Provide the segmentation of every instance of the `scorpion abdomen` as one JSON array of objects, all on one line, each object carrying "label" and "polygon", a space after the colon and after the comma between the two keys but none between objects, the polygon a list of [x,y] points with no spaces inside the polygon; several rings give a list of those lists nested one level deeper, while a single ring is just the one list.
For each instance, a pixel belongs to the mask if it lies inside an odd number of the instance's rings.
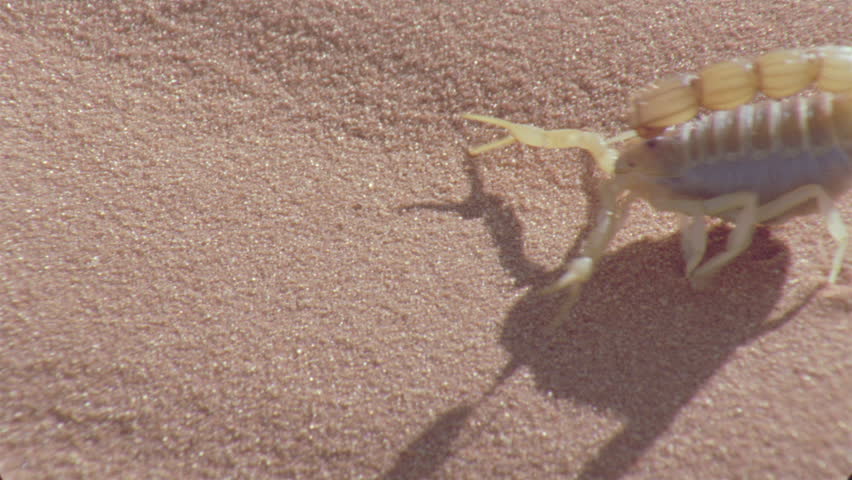
[{"label": "scorpion abdomen", "polygon": [[837,195],[847,190],[852,182],[852,96],[822,94],[808,98],[794,98],[742,106],[734,110],[715,112],[701,119],[672,129],[664,134],[662,145],[670,152],[659,152],[674,157],[667,164],[676,166],[676,170],[657,179],[658,185],[666,187],[676,194],[691,198],[706,199],[740,191],[757,192],[761,204],[802,186],[814,184],[824,187],[829,194]]}]

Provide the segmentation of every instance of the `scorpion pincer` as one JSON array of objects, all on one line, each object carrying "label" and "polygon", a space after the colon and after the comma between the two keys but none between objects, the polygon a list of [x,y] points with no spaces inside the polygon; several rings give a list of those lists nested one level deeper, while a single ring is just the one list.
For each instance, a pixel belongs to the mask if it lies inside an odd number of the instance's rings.
[{"label": "scorpion pincer", "polygon": [[[848,234],[834,200],[852,186],[852,46],[825,46],[811,49],[786,49],[771,51],[751,61],[737,60],[708,65],[696,75],[681,75],[665,78],[636,95],[631,102],[631,130],[608,139],[600,134],[572,129],[546,130],[491,117],[467,114],[464,118],[504,127],[510,135],[500,140],[469,150],[472,156],[517,142],[543,148],[580,148],[589,152],[609,178],[601,185],[601,211],[579,257],[570,262],[568,270],[543,293],[571,289],[568,307],[577,301],[582,285],[587,282],[633,201],[641,198],[658,210],[680,213],[685,273],[695,287],[701,285],[750,246],[756,225],[782,222],[792,216],[818,210],[836,244],[827,282],[836,283],[847,250]],[[732,222],[735,226],[728,236],[726,249],[703,263],[707,240],[707,216]],[[813,84],[820,93],[789,98]],[[770,99],[747,105],[760,91]],[[702,107],[714,112],[695,120]]]}]

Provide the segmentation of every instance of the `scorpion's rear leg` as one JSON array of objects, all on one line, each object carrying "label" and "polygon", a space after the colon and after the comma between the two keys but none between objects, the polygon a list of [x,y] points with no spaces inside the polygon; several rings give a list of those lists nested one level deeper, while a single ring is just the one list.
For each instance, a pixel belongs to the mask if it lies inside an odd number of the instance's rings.
[{"label": "scorpion's rear leg", "polygon": [[835,251],[831,269],[828,278],[828,283],[833,285],[837,281],[844,259],[849,237],[846,227],[842,220],[840,213],[823,187],[816,185],[806,185],[784,195],[760,207],[757,214],[757,222],[764,222],[780,216],[802,204],[812,200],[816,200],[820,212],[823,216],[830,234],[838,244]]}]

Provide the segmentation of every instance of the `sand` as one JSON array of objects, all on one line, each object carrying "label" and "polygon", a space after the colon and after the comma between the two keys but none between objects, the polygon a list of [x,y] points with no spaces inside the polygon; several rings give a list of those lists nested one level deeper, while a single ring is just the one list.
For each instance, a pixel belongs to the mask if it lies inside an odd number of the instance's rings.
[{"label": "sand", "polygon": [[[619,234],[581,299],[555,334],[548,330],[560,300],[535,294],[576,254],[597,210],[599,174],[589,156],[577,151],[545,151],[513,146],[472,160],[465,148],[499,138],[501,131],[458,118],[468,111],[554,128],[579,128],[611,134],[624,130],[629,94],[661,76],[778,48],[850,43],[852,11],[847,0],[808,2],[659,1],[471,2],[279,2],[231,1],[11,2],[0,7],[0,359],[0,474],[4,480],[52,478],[569,478],[592,479],[769,478],[846,478],[852,471],[852,308],[849,297],[820,290],[835,245],[815,215],[757,231],[754,245],[703,291],[693,291],[684,277],[675,217],[640,204]],[[728,228],[718,225],[711,234],[711,251],[723,249]],[[852,226],[852,195],[839,202],[846,223]],[[852,286],[852,258],[847,258],[839,283]]]}]

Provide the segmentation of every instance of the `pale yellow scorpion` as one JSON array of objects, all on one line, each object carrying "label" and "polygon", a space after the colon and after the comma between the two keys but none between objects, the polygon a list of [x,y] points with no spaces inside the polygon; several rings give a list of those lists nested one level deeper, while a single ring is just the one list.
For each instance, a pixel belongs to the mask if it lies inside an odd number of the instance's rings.
[{"label": "pale yellow scorpion", "polygon": [[[852,186],[852,46],[825,46],[808,49],[783,49],[772,51],[751,61],[737,60],[712,64],[691,75],[672,76],[657,82],[633,97],[629,131],[608,139],[599,134],[573,129],[548,130],[481,115],[465,114],[464,118],[507,128],[510,136],[469,150],[472,156],[517,142],[532,146],[550,148],[579,148],[589,152],[609,178],[601,185],[602,209],[581,253],[554,284],[544,290],[545,294],[570,288],[569,305],[577,301],[582,285],[587,282],[634,200],[641,198],[658,210],[681,213],[682,245],[686,275],[694,286],[699,286],[749,247],[756,225],[781,222],[792,216],[818,210],[837,245],[828,277],[830,285],[837,282],[847,248],[848,234],[834,200]],[[706,215],[734,223],[725,250],[703,263],[707,242]],[[814,84],[819,94],[776,100],[797,94]],[[771,99],[746,106],[760,92]],[[694,121],[701,107],[715,111]],[[618,151],[613,145],[626,142]]]}]

